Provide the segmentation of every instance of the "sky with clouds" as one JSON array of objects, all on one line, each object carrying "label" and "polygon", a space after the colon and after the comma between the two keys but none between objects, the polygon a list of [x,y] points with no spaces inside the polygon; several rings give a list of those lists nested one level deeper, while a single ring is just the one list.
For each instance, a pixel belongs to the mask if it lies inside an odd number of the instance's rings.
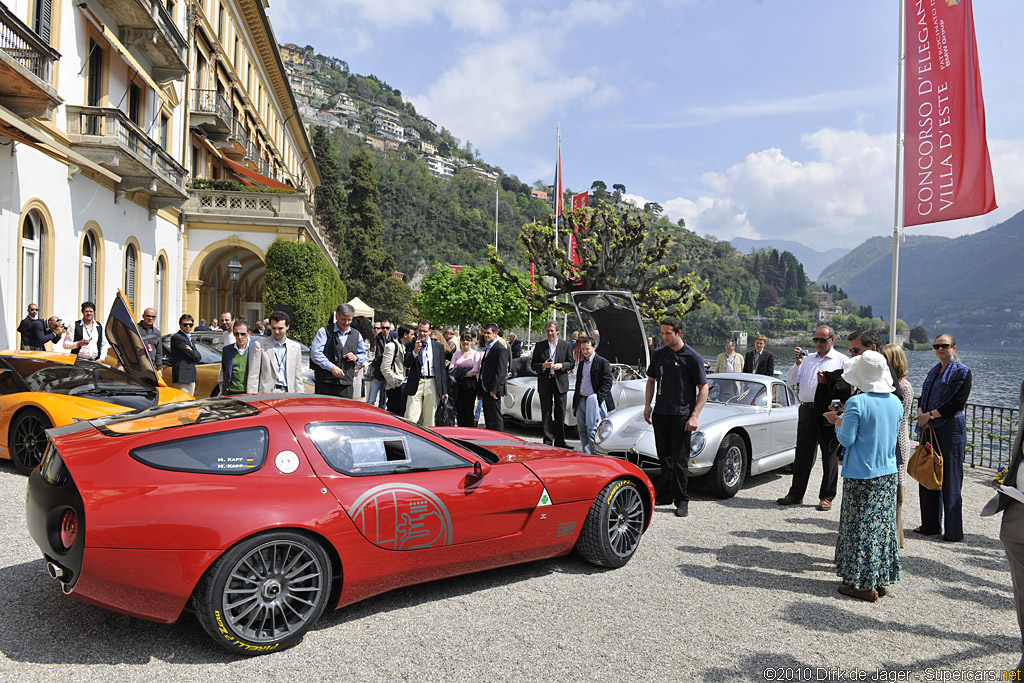
[{"label": "sky with clouds", "polygon": [[[268,13],[279,41],[313,45],[318,52],[346,60],[353,72],[377,75],[413,102],[418,111],[480,150],[482,159],[527,182],[553,179],[557,124],[561,125],[563,166],[567,187],[583,191],[595,180],[623,184],[638,202],[657,201],[671,219],[684,218],[689,229],[725,240],[737,237],[798,240],[814,248],[855,247],[869,236],[893,234],[899,16],[896,0],[827,1],[817,0],[571,0],[564,2],[481,0],[271,0]],[[1022,0],[979,0],[974,11],[998,210],[986,216],[918,227],[920,233],[954,236],[985,229],[1024,209],[1024,78],[1019,51],[1024,12]]]}]

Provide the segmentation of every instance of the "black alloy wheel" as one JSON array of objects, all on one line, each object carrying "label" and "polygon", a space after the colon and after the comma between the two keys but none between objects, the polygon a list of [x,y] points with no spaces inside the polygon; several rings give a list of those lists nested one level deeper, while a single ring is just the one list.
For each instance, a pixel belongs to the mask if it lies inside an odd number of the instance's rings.
[{"label": "black alloy wheel", "polygon": [[48,440],[45,431],[53,425],[43,412],[33,407],[20,412],[11,424],[9,432],[9,449],[13,463],[18,471],[27,475],[31,473],[40,462],[47,448]]}]

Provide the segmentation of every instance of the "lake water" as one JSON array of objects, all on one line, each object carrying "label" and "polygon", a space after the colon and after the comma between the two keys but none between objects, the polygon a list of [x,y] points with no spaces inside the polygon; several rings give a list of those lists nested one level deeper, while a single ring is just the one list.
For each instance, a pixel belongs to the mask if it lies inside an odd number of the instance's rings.
[{"label": "lake water", "polygon": [[[1024,378],[1024,354],[1019,349],[1009,348],[972,349],[966,346],[958,346],[957,352],[960,357],[972,370],[972,390],[969,403],[1017,408],[1021,383]],[[938,362],[933,351],[929,350],[905,351],[908,359],[908,377],[914,389],[915,395],[919,395],[924,379],[931,367]],[[778,347],[768,346],[769,350],[775,354],[776,362],[775,368],[784,374],[793,363],[793,347]],[[718,354],[724,351],[724,347],[711,347],[697,346],[697,351],[713,366]],[[836,345],[840,351],[848,355],[845,340]]]}]

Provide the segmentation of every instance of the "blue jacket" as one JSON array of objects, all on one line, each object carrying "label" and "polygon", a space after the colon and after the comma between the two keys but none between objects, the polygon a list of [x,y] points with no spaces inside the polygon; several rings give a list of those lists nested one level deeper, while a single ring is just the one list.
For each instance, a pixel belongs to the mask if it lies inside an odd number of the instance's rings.
[{"label": "blue jacket", "polygon": [[892,393],[860,393],[847,400],[842,417],[842,422],[836,432],[839,441],[846,448],[842,468],[842,477],[854,479],[870,479],[898,472],[895,451],[900,422],[903,418],[903,405]]}]

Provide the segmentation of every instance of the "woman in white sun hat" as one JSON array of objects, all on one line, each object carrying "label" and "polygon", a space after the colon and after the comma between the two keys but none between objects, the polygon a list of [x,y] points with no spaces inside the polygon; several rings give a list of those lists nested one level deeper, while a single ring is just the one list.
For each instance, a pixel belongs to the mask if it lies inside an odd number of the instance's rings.
[{"label": "woman in white sun hat", "polygon": [[843,484],[841,513],[835,556],[837,572],[842,581],[839,593],[871,602],[888,592],[887,586],[897,581],[901,570],[896,525],[897,467],[895,451],[903,405],[893,394],[893,383],[884,356],[876,351],[866,351],[847,362],[842,375],[844,380],[859,391],[846,402],[842,412],[830,411],[824,415],[835,426],[838,439],[845,449],[842,471]]}]

